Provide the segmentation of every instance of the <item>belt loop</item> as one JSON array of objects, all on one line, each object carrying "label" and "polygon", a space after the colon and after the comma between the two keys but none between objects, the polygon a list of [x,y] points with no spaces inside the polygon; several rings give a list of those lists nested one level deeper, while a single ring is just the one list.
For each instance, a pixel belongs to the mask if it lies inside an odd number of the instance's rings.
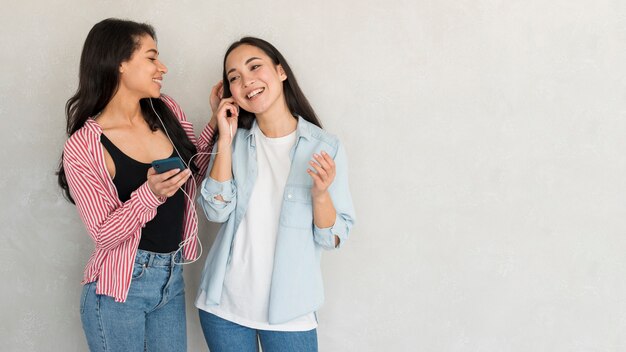
[{"label": "belt loop", "polygon": [[171,256],[171,261],[170,265],[172,268],[176,265],[177,261],[176,259],[178,255],[181,252],[178,251],[174,252]]},{"label": "belt loop", "polygon": [[148,260],[147,267],[151,267],[153,266],[153,262],[155,255],[154,253],[149,253],[148,256]]}]

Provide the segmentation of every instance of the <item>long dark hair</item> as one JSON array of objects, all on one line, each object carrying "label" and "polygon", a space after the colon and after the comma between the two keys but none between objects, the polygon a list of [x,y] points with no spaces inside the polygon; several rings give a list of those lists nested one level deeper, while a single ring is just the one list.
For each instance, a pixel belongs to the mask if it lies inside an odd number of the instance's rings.
[{"label": "long dark hair", "polygon": [[[124,20],[110,18],[102,21],[93,26],[86,38],[81,55],[79,70],[79,83],[76,93],[66,102],[67,135],[70,136],[82,127],[88,119],[93,117],[102,111],[111,100],[117,90],[120,78],[119,67],[122,62],[130,60],[133,54],[140,46],[140,37],[147,35],[156,40],[156,34],[153,27],[147,24]],[[188,163],[190,159],[196,152],[196,148],[190,140],[174,114],[161,99],[152,99],[154,112],[150,104],[149,98],[140,99],[140,105],[142,113],[151,130],[166,129],[184,160]],[[59,184],[68,200],[73,203],[63,165],[62,160],[57,173]],[[193,172],[197,172],[196,165],[189,165]],[[155,114],[155,110],[163,121],[163,126]]]},{"label": "long dark hair", "polygon": [[[230,84],[227,76],[226,67],[226,60],[228,56],[233,50],[242,45],[250,45],[261,49],[273,61],[274,65],[281,65],[285,72],[287,78],[283,83],[283,91],[287,105],[292,115],[298,115],[310,122],[321,128],[322,126],[316,114],[298,84],[295,76],[286,60],[283,56],[273,45],[266,41],[255,37],[244,37],[235,42],[229,47],[224,56],[223,69],[224,97],[231,97]],[[250,129],[255,118],[254,114],[243,109],[239,109],[238,126],[240,128]]]}]

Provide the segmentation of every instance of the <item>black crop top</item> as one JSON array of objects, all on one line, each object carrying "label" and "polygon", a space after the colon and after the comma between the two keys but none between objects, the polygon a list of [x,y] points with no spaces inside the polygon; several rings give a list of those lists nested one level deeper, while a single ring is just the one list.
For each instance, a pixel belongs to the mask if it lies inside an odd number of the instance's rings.
[{"label": "black crop top", "polygon": [[[150,221],[146,223],[141,232],[141,237],[139,245],[139,249],[160,253],[169,253],[177,250],[182,238],[185,198],[184,193],[180,189],[172,196],[167,198],[166,202],[158,207],[156,216]],[[147,172],[151,165],[139,162],[126,155],[109,140],[103,133],[100,140],[111,156],[115,165],[116,172],[113,182],[117,190],[119,198],[123,203],[129,200],[132,193],[147,181]]]}]

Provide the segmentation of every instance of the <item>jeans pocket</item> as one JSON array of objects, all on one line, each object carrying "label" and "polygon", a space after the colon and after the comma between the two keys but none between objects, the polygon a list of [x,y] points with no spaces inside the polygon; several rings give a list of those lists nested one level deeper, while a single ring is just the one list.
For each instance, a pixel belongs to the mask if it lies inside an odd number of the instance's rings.
[{"label": "jeans pocket", "polygon": [[132,276],[132,280],[136,280],[141,278],[143,276],[146,269],[146,265],[144,264],[134,263]]}]

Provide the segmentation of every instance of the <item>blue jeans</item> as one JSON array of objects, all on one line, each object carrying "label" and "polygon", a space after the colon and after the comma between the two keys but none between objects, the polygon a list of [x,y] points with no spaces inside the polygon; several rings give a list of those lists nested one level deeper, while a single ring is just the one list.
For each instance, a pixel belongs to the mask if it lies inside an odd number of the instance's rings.
[{"label": "blue jeans", "polygon": [[206,342],[211,352],[258,352],[259,341],[263,352],[318,352],[317,336],[316,329],[308,331],[298,331],[294,332],[259,330],[239,325],[202,310],[199,310],[200,320]]},{"label": "blue jeans", "polygon": [[[186,351],[186,325],[184,287],[182,272],[182,266],[173,264],[174,258],[173,254],[161,254],[138,250],[134,265],[131,284],[126,302],[115,302],[113,297],[95,294],[96,282],[84,285],[80,306],[81,320],[90,351],[104,352],[175,351]],[[178,252],[176,262],[180,262],[180,252]]]}]

